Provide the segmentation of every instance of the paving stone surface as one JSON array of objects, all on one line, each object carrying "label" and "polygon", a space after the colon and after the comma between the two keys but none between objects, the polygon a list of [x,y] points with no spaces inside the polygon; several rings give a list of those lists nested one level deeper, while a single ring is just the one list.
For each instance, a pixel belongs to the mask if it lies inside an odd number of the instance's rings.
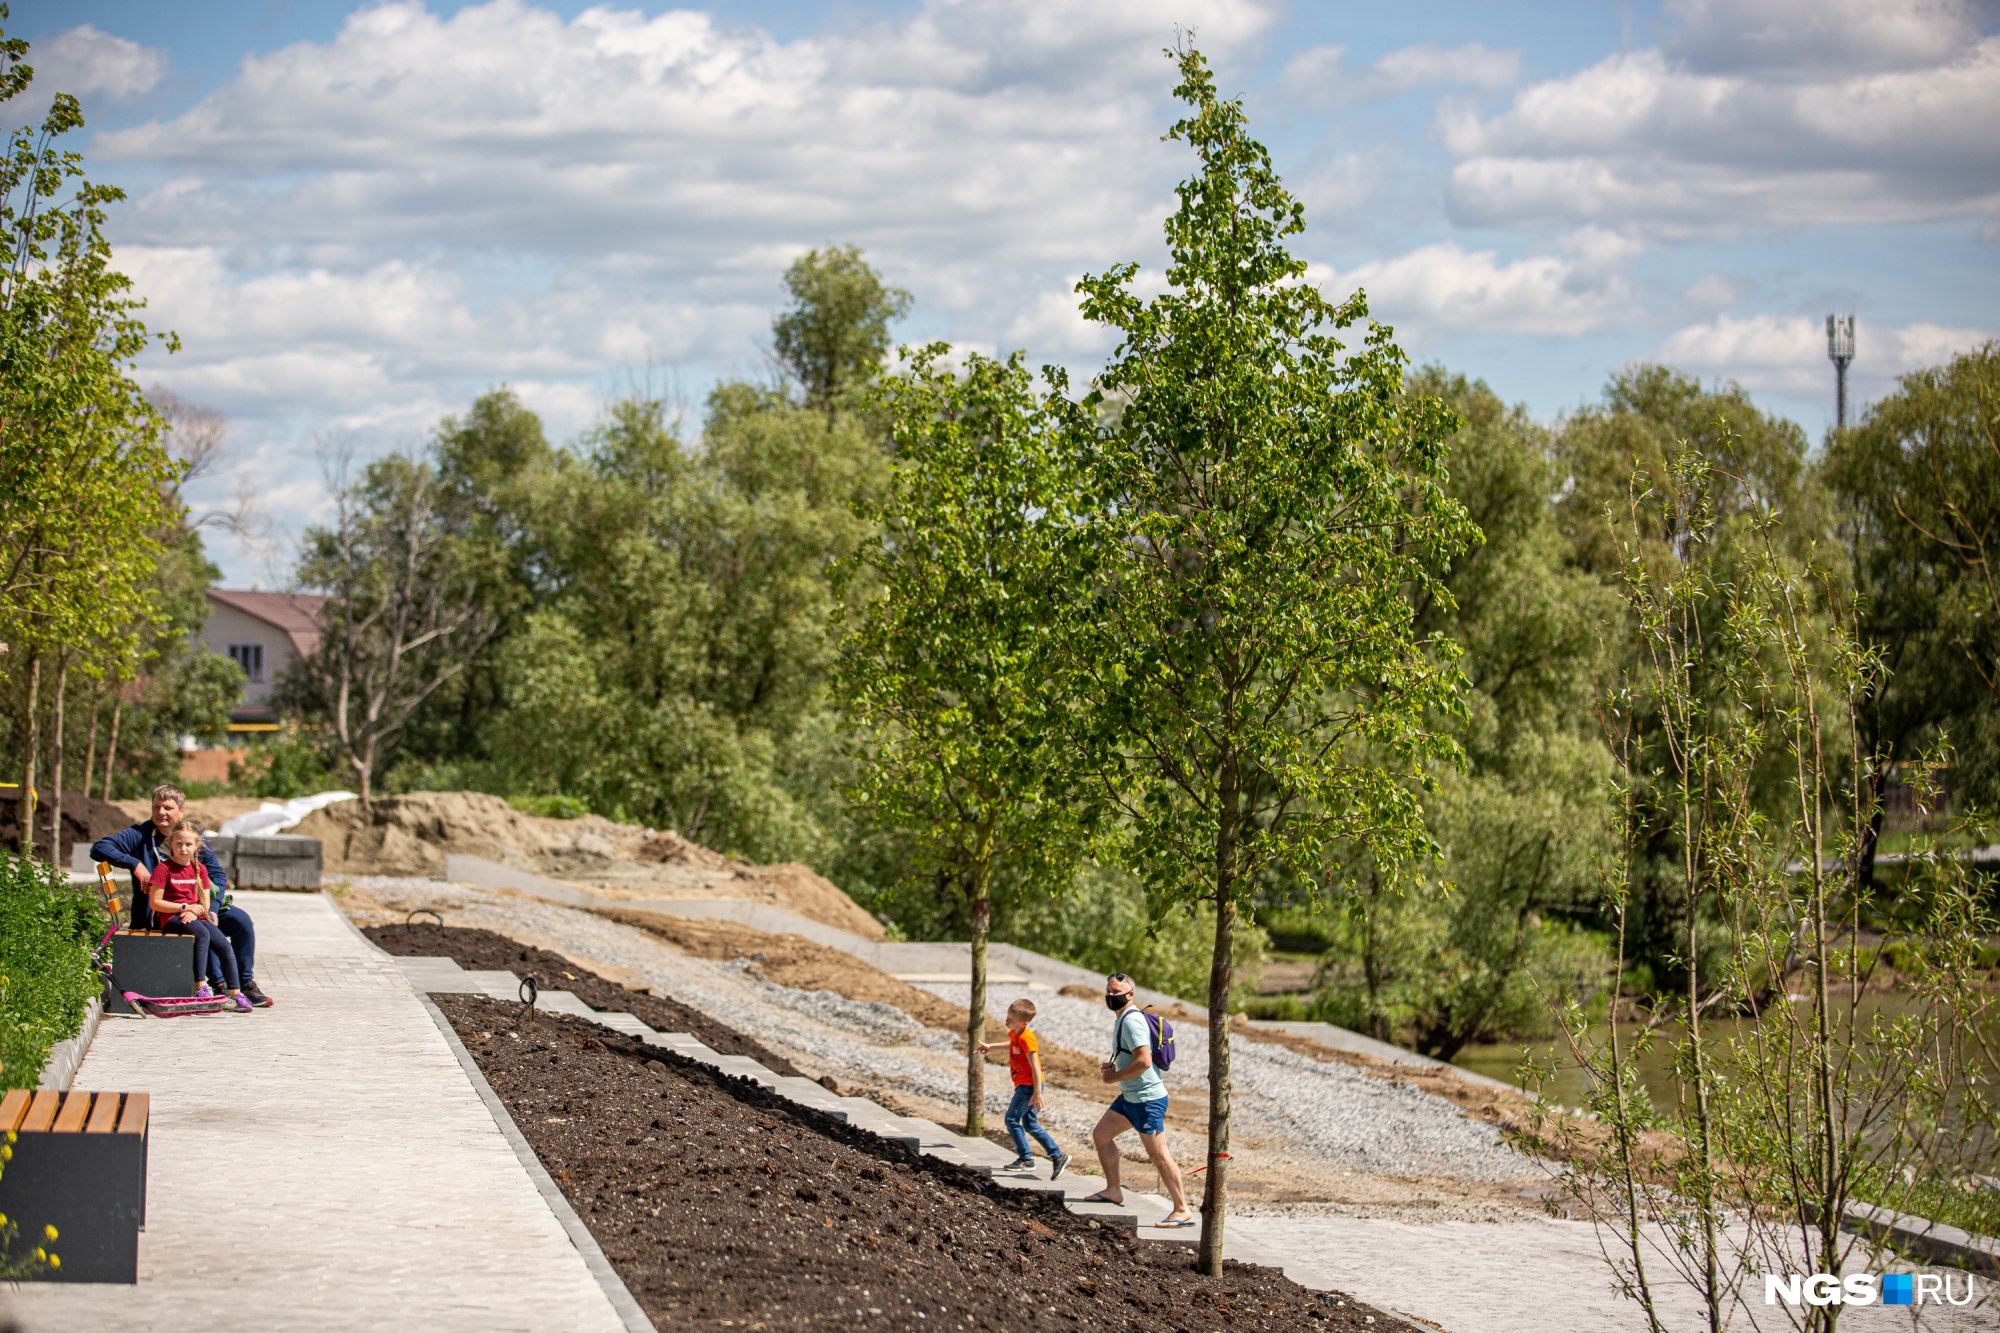
[{"label": "paving stone surface", "polygon": [[10,1319],[24,1332],[249,1329],[567,1330],[622,1333],[625,1326],[527,1174],[400,968],[361,939],[321,895],[241,892],[237,899],[257,922],[257,978],[278,1004],[251,1014],[105,1022],[74,1084],[82,1090],[148,1091],[152,1097],[148,1228],[141,1236],[138,1286],[33,1284],[0,1294],[0,1324]]}]

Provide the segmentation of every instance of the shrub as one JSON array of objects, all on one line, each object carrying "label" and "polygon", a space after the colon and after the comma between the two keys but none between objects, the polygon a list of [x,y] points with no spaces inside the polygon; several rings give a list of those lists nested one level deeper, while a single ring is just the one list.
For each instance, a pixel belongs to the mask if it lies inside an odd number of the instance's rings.
[{"label": "shrub", "polygon": [[567,820],[581,818],[591,812],[588,804],[581,799],[568,794],[516,796],[509,798],[509,804],[518,810],[533,816]]},{"label": "shrub", "polygon": [[0,1090],[36,1087],[51,1047],[78,1034],[86,1007],[100,987],[90,953],[105,927],[94,890],[69,885],[65,876],[47,864],[0,852]]},{"label": "shrub", "polygon": [[1309,1011],[1305,997],[1295,994],[1260,995],[1246,998],[1243,1004],[1243,1011],[1250,1019],[1260,1021],[1302,1021],[1307,1019]]}]

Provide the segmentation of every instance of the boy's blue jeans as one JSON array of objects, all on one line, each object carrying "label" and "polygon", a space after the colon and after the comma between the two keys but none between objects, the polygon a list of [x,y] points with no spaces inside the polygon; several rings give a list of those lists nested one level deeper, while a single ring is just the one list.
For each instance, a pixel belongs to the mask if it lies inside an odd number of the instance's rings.
[{"label": "boy's blue jeans", "polygon": [[1029,1141],[1029,1134],[1040,1144],[1051,1159],[1062,1154],[1053,1137],[1041,1126],[1038,1114],[1031,1104],[1034,1090],[1032,1085],[1015,1085],[1013,1096],[1005,1116],[1005,1124],[1015,1143],[1019,1157],[1032,1157]]}]

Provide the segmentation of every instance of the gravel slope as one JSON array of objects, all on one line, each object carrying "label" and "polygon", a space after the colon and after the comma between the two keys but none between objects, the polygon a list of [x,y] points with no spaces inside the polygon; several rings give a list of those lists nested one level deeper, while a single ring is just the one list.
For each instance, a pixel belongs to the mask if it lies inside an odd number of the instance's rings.
[{"label": "gravel slope", "polygon": [[[1383,1175],[1445,1175],[1485,1183],[1543,1176],[1537,1163],[1503,1143],[1494,1126],[1465,1118],[1451,1103],[1406,1085],[1398,1085],[1339,1063],[1318,1061],[1277,1046],[1250,1042],[1239,1036],[1230,1039],[1233,1106],[1240,1123],[1263,1138],[1305,1147],[1339,1168]],[[1110,1054],[1112,1017],[1102,1004],[1037,990],[1030,995],[1039,1009],[1035,1027],[1048,1039],[1084,1052]],[[1176,1026],[1176,1059],[1167,1076],[1169,1091],[1205,1095],[1210,1035],[1204,1027]],[[960,1007],[968,1002],[968,986],[920,982],[923,988]],[[997,987],[989,990],[988,1013],[1001,1017],[1017,992]]]},{"label": "gravel slope", "polygon": [[[381,900],[433,907],[454,926],[479,926],[618,969],[780,1051],[814,1077],[822,1073],[949,1105],[962,1105],[964,1065],[958,1041],[886,1004],[855,1001],[829,991],[809,991],[773,984],[750,975],[748,960],[717,962],[681,954],[644,932],[589,913],[538,900],[434,881],[367,878],[353,883]],[[1235,1038],[1232,1053],[1238,1126],[1247,1139],[1309,1157],[1334,1170],[1395,1177],[1448,1177],[1467,1182],[1515,1182],[1542,1174],[1536,1163],[1503,1144],[1492,1126],[1466,1118],[1442,1099],[1365,1074],[1350,1067]],[[1110,1015],[1098,1004],[1037,990],[1038,1030],[1049,1040],[1088,1054],[1109,1050]],[[1209,1033],[1200,1027],[1181,1026],[1169,1086],[1184,1097],[1205,1093]],[[1066,1147],[1080,1148],[1109,1093],[1100,1098],[1054,1095],[1045,1119]],[[994,1069],[988,1083],[987,1110],[998,1121],[1010,1092],[1004,1072]],[[964,985],[926,985],[922,988],[962,1007],[968,996]],[[1178,1155],[1200,1151],[1190,1135],[1172,1132],[1168,1142]],[[994,987],[988,1011],[1001,1016],[1015,992]]]}]

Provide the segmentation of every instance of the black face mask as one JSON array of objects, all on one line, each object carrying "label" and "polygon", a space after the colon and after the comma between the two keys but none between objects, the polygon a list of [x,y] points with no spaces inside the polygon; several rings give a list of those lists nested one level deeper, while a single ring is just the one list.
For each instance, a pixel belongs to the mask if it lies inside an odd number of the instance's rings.
[{"label": "black face mask", "polygon": [[1108,1008],[1114,1012],[1123,1009],[1131,998],[1129,994],[1108,994],[1105,998],[1105,1002]]}]

